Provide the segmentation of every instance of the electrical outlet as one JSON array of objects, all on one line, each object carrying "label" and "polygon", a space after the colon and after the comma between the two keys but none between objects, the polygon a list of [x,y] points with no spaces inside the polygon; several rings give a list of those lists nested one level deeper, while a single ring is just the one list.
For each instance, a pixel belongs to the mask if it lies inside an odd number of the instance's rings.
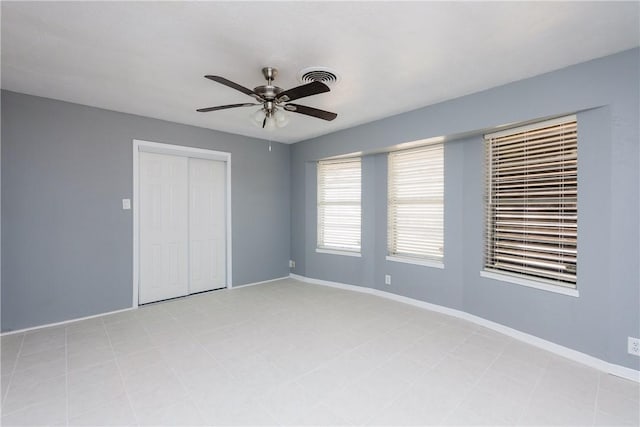
[{"label": "electrical outlet", "polygon": [[632,355],[639,356],[640,356],[640,338],[628,337],[628,353]]},{"label": "electrical outlet", "polygon": [[391,276],[387,274],[385,276],[385,284],[387,285],[391,285]]},{"label": "electrical outlet", "polygon": [[295,261],[293,260],[289,260],[289,267],[291,268],[295,268]]}]

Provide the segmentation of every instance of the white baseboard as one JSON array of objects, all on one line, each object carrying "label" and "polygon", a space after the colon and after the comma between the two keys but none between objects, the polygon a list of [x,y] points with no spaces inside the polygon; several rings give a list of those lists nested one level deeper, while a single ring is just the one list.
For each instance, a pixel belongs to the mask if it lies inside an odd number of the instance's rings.
[{"label": "white baseboard", "polygon": [[132,310],[137,309],[137,307],[130,307],[128,308],[122,309],[88,316],[76,318],[71,319],[59,322],[52,323],[21,329],[12,331],[8,331],[0,334],[0,336],[6,336],[21,333],[42,329],[52,327],[63,325],[89,319],[105,316],[111,315]]},{"label": "white baseboard", "polygon": [[452,316],[483,326],[518,340],[607,373],[635,381],[640,383],[640,371],[604,361],[597,358],[526,333],[466,312],[383,291],[376,289],[311,278],[291,273],[290,278],[298,280],[302,282],[326,286],[363,293],[370,294]]},{"label": "white baseboard", "polygon": [[288,276],[283,276],[283,277],[256,282],[254,282],[246,284],[238,285],[230,287],[229,289],[240,288],[264,284],[276,281],[288,279],[290,277]]},{"label": "white baseboard", "polygon": [[[139,307],[131,307],[118,310],[97,314],[83,317],[71,319],[59,322],[45,324],[37,326],[1,333],[0,336],[6,336],[16,334],[52,327],[63,325],[80,321],[114,314],[136,309]],[[250,283],[231,287],[227,289],[230,289],[258,285],[280,280],[289,279],[289,276],[282,277],[263,281]]]}]

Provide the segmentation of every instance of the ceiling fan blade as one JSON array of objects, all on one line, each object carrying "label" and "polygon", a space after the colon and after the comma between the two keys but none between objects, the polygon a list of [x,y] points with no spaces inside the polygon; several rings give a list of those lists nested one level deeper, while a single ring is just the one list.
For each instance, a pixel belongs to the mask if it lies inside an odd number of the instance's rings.
[{"label": "ceiling fan blade", "polygon": [[233,108],[240,107],[244,107],[257,105],[261,105],[262,104],[254,103],[243,103],[241,104],[234,104],[211,107],[198,109],[195,111],[200,112],[207,112],[220,110]]},{"label": "ceiling fan blade", "polygon": [[263,100],[260,96],[252,90],[231,81],[220,76],[209,75],[205,75],[205,79],[206,78],[234,89],[253,97],[259,100]]},{"label": "ceiling fan blade", "polygon": [[285,107],[286,110],[318,118],[329,121],[333,120],[337,117],[336,113],[326,111],[302,105],[294,104],[286,104]]},{"label": "ceiling fan blade", "polygon": [[280,102],[286,102],[330,91],[329,87],[323,83],[318,81],[315,81],[310,83],[289,89],[285,91],[278,94],[277,99]]}]

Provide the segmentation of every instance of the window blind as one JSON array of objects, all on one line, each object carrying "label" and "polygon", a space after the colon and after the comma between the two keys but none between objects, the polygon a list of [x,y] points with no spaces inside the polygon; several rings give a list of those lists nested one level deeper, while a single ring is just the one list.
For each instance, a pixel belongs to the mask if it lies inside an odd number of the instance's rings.
[{"label": "window blind", "polygon": [[319,161],[317,167],[317,217],[318,248],[347,251],[360,252],[361,246],[361,158],[350,158],[337,160]]},{"label": "window blind", "polygon": [[514,274],[576,289],[577,229],[577,126],[575,115],[528,126],[486,135],[487,171],[487,221],[485,269]]},{"label": "window blind", "polygon": [[443,257],[444,173],[444,143],[439,143],[412,149],[388,153],[388,255],[393,256],[441,261]]}]

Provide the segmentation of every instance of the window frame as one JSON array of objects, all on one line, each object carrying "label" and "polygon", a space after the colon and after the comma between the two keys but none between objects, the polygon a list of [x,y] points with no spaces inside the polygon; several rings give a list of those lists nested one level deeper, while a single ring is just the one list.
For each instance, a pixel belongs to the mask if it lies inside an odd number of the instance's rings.
[{"label": "window frame", "polygon": [[[410,148],[387,153],[387,233],[386,260],[437,268],[444,268],[445,244],[444,239],[445,182],[444,159],[444,141],[439,141]],[[414,233],[425,234],[429,242],[438,245],[438,255],[428,245],[407,242],[407,235],[414,235]],[[424,168],[428,170],[423,179],[408,178],[412,175]],[[429,215],[429,211],[435,209],[440,208],[439,215]],[[429,227],[428,222],[436,223],[435,230],[433,226]],[[408,194],[417,192],[424,192],[417,196]],[[402,211],[410,212],[402,216]],[[429,188],[435,185],[436,189]],[[427,215],[424,221],[420,220]]]},{"label": "window frame", "polygon": [[[572,296],[579,297],[577,269],[578,149],[578,125],[576,115],[570,115],[484,135],[486,172],[484,258],[481,276],[502,281]],[[506,172],[514,166],[505,166],[506,161],[518,165],[519,173]],[[517,149],[505,148],[505,144],[519,144]],[[545,267],[537,268],[536,263],[549,264]],[[502,148],[502,157],[493,151]],[[494,180],[500,175],[503,185]],[[518,267],[516,259],[518,255],[522,261]],[[518,227],[519,232],[506,234]],[[549,194],[541,197],[541,189]],[[505,214],[506,209],[510,220],[505,220]],[[509,199],[505,194],[505,189],[509,189]],[[560,267],[552,268],[553,263]],[[499,231],[497,222],[501,222]]]},{"label": "window frame", "polygon": [[[362,245],[362,158],[358,156],[345,158],[321,160],[316,163],[317,192],[316,195],[316,212],[317,216],[316,225],[316,253],[350,256],[355,257],[361,257]],[[325,209],[332,207],[343,206],[357,206],[358,216],[358,221],[357,242],[350,242],[353,244],[343,246],[326,242],[327,226],[325,221],[326,215]],[[356,165],[351,169],[357,169],[357,198],[344,200],[345,195],[338,195],[334,194],[330,198],[344,199],[340,201],[327,201],[326,192],[328,188],[323,180],[326,179],[326,172],[337,165],[350,165],[348,164]],[[334,234],[340,230],[332,230]],[[355,176],[347,177],[352,180]],[[347,168],[342,168],[344,173]],[[341,170],[338,166],[337,170]]]}]

